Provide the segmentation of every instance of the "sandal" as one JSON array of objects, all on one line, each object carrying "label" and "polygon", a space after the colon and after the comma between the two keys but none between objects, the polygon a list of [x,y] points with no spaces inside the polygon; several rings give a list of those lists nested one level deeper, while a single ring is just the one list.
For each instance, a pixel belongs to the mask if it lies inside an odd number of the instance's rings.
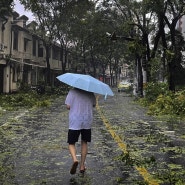
[{"label": "sandal", "polygon": [[72,168],[71,166],[70,174],[72,174],[72,175],[76,173],[76,170],[78,165],[78,161],[77,161],[73,163]]},{"label": "sandal", "polygon": [[81,174],[85,173],[86,169],[86,167],[82,170],[80,170],[80,173],[83,173]]}]

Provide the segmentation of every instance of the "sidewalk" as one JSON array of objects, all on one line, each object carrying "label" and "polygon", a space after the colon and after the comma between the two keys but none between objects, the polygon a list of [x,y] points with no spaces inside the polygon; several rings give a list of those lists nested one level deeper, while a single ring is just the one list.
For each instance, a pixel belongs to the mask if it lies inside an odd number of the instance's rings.
[{"label": "sidewalk", "polygon": [[[168,164],[178,165],[179,172],[182,172],[182,180],[184,179],[185,157],[185,142],[183,138],[175,134],[168,136],[163,133],[168,130],[166,123],[157,121],[151,117],[146,115],[146,111],[138,105],[133,102],[133,98],[123,93],[115,93],[115,97],[109,97],[104,101],[104,97],[100,97],[98,102],[99,108],[94,110],[94,119],[92,131],[92,142],[89,146],[89,150],[87,158],[87,170],[83,178],[78,172],[74,175],[70,175],[69,171],[72,164],[72,161],[68,150],[68,146],[66,142],[68,126],[68,112],[65,106],[62,98],[56,100],[50,108],[46,108],[33,111],[17,112],[17,117],[13,116],[5,119],[6,121],[0,128],[1,137],[0,142],[1,151],[0,160],[1,167],[0,180],[0,184],[33,185],[39,185],[43,184],[52,185],[66,185],[70,184],[91,185],[114,185],[118,184],[133,185],[142,184],[146,183],[151,184],[155,182],[155,178],[149,179],[150,174],[161,174],[168,166]],[[169,148],[172,145],[182,150],[181,154],[178,153],[178,158],[175,158],[175,151],[171,155]],[[137,166],[144,166],[148,174],[142,174],[142,170],[137,168]],[[78,156],[80,161],[80,141],[77,145]],[[124,155],[123,151],[127,151],[130,155]],[[170,148],[172,150],[175,148]]]}]

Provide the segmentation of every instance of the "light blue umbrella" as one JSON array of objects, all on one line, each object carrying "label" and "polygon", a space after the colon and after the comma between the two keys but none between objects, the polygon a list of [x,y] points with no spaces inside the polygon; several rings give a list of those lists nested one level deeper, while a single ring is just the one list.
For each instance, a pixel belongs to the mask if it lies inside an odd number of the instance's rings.
[{"label": "light blue umbrella", "polygon": [[108,85],[93,77],[89,75],[80,74],[70,73],[66,73],[61,75],[56,77],[56,78],[62,82],[71,86],[74,87],[87,91],[103,95],[107,96],[108,95],[112,96],[114,95],[111,89]]}]

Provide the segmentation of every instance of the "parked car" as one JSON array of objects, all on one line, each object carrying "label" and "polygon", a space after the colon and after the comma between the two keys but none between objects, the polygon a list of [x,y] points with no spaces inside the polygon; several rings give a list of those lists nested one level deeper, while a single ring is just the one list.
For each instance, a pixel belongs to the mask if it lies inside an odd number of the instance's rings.
[{"label": "parked car", "polygon": [[130,82],[125,80],[126,81],[122,81],[118,84],[117,89],[118,87],[118,92],[128,91],[131,90],[132,86],[132,82],[131,84]]}]

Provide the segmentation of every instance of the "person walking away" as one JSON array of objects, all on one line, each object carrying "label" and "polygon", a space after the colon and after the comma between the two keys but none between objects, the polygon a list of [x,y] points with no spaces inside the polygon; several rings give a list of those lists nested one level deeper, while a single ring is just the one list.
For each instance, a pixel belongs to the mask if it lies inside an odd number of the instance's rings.
[{"label": "person walking away", "polygon": [[70,90],[66,98],[65,103],[69,112],[69,122],[68,139],[67,141],[69,145],[69,149],[73,162],[73,164],[70,171],[71,174],[75,174],[78,166],[79,162],[76,155],[76,150],[75,143],[78,142],[79,137],[81,134],[81,154],[80,169],[80,173],[84,173],[86,168],[85,167],[85,162],[88,150],[88,146],[87,142],[91,142],[91,126],[93,119],[93,107],[95,107],[96,103],[96,99],[94,93],[75,88]]}]

